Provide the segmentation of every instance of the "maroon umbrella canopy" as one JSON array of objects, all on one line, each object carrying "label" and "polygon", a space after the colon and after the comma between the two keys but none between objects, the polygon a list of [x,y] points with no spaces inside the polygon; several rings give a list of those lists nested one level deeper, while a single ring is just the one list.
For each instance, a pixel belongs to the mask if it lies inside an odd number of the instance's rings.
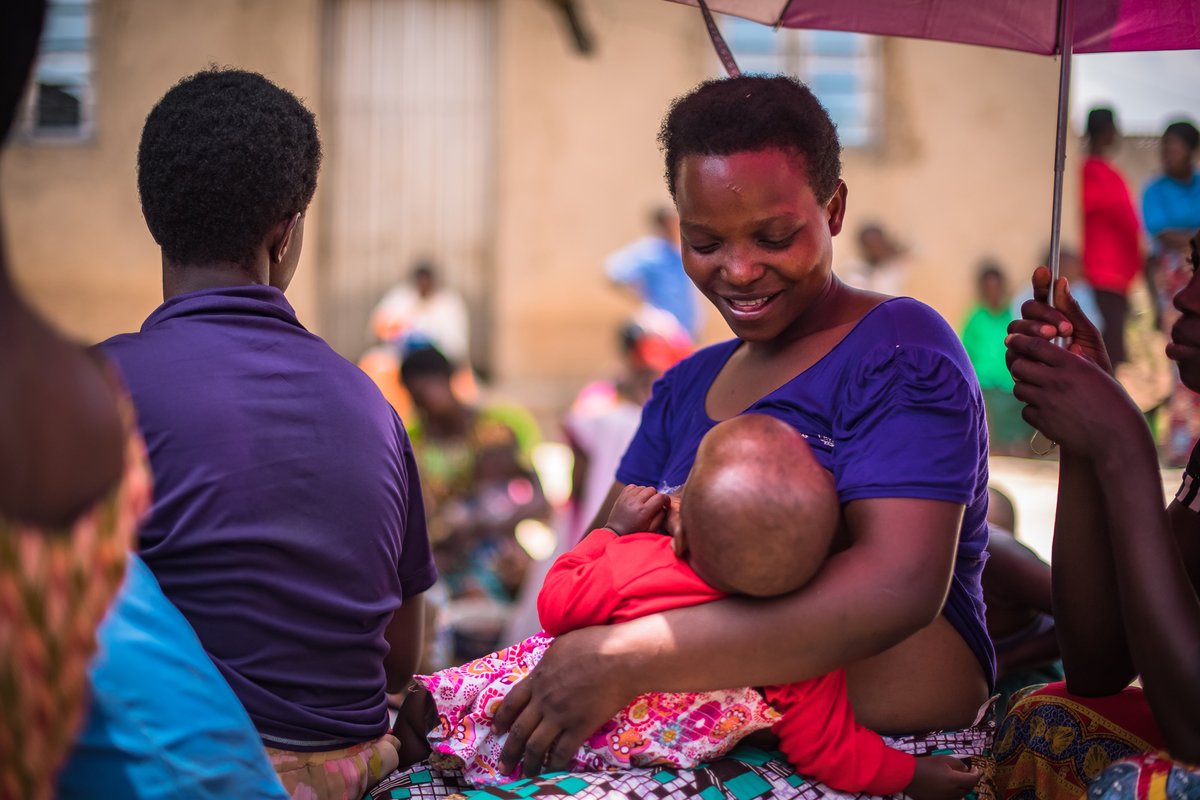
[{"label": "maroon umbrella canopy", "polygon": [[1200,0],[671,0],[702,8],[717,53],[731,75],[740,73],[709,12],[716,11],[779,27],[833,30],[917,38],[989,46],[1048,55],[1064,54],[1061,61],[1051,229],[1051,271],[1057,279],[1061,222],[1061,206],[1071,54],[1075,52],[1200,49]]},{"label": "maroon umbrella canopy", "polygon": [[[990,46],[1048,55],[1059,53],[1060,0],[708,0],[709,9],[778,27],[834,30],[909,37]],[[1200,49],[1200,0],[1075,0],[1072,36],[1074,53],[1147,50]],[[674,0],[696,6],[700,0]]]}]

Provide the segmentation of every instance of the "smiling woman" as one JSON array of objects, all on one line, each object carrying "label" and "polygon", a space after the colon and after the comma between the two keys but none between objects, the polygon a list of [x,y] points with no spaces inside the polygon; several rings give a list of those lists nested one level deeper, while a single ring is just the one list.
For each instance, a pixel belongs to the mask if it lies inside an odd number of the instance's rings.
[{"label": "smiling woman", "polygon": [[[840,232],[847,201],[835,128],[808,88],[789,78],[745,77],[707,82],[674,103],[661,129],[667,179],[680,213],[686,273],[722,314],[737,338],[700,351],[673,368],[657,383],[600,519],[626,483],[669,491],[685,484],[700,441],[719,421],[750,412],[772,415],[799,430],[836,483],[846,533],[811,584],[790,595],[760,601],[737,597],[562,635],[539,664],[507,697],[495,721],[510,733],[503,755],[507,765],[523,764],[525,775],[562,768],[588,736],[640,693],[770,685],[806,680],[845,666],[851,703],[861,724],[889,735],[889,745],[919,756],[936,750],[981,755],[991,736],[979,713],[994,678],[993,653],[985,630],[979,581],[986,538],[987,437],[981,396],[968,360],[950,327],[921,303],[848,288],[831,273],[832,239]],[[573,780],[597,797],[602,784],[628,797],[674,790],[687,797],[704,790],[713,771],[634,771],[620,777],[588,775],[542,778],[537,787]],[[753,757],[736,760],[717,769],[752,772],[781,796],[795,796],[795,783],[771,783],[789,767]],[[828,794],[827,787],[808,781],[814,797]],[[746,530],[745,547],[755,547],[754,531]]]}]

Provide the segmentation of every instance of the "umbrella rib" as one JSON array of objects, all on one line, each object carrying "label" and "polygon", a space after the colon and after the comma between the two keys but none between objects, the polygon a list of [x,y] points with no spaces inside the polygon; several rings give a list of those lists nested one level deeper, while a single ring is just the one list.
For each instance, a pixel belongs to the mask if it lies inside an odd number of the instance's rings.
[{"label": "umbrella rib", "polygon": [[786,0],[786,1],[780,11],[778,18],[773,28],[777,31],[783,24],[793,0]]}]

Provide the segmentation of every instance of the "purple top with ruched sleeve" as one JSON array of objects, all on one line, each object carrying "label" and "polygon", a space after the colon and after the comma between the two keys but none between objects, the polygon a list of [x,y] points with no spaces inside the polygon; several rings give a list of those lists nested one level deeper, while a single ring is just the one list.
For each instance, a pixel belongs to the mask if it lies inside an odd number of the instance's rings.
[{"label": "purple top with ruched sleeve", "polygon": [[[987,532],[988,438],[981,392],[966,353],[951,328],[933,309],[911,298],[893,298],[872,309],[842,341],[816,363],[750,406],[744,413],[766,413],[787,422],[805,436],[819,462],[833,474],[842,504],[866,498],[913,498],[945,501],[965,505],[951,586],[943,612],[978,658],[991,686],[995,679],[994,651],[986,629],[980,576],[986,559]],[[655,385],[637,433],[620,464],[616,477],[621,483],[653,486],[670,492],[685,483],[701,439],[716,424],[704,407],[711,383],[741,343],[736,339],[705,348],[672,368]]]}]

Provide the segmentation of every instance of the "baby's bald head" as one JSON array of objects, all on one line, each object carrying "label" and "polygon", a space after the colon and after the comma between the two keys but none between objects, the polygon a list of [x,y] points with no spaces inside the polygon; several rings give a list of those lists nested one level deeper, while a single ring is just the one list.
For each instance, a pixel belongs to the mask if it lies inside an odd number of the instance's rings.
[{"label": "baby's bald head", "polygon": [[788,424],[763,414],[744,414],[718,424],[703,438],[685,488],[681,511],[681,520],[691,565],[704,580],[727,592],[757,596],[773,596],[797,590],[812,578],[826,558],[838,523],[839,505],[832,475],[817,462],[804,437]]}]

